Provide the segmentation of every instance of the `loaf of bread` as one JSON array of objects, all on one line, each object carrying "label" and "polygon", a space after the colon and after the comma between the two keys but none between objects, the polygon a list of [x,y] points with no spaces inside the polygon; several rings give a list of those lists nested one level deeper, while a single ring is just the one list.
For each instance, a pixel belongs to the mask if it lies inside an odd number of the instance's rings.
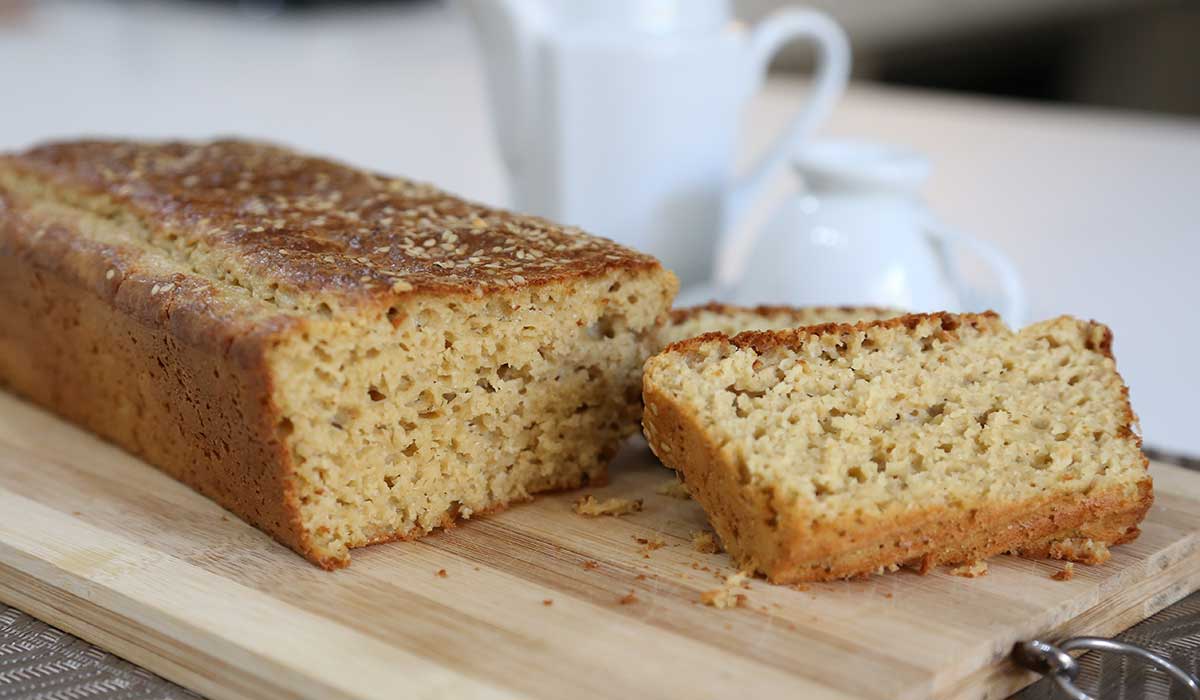
[{"label": "loaf of bread", "polygon": [[0,383],[116,443],[178,478],[323,567],[346,566],[351,547],[421,534],[529,497],[534,492],[571,487],[597,479],[640,413],[640,375],[678,283],[651,257],[543,220],[476,205],[408,180],[380,176],[268,145],[231,141],[198,144],[91,141],[47,145],[0,158]]},{"label": "loaf of bread", "polygon": [[644,375],[644,428],[649,444],[662,461],[679,472],[739,564],[763,572],[775,583],[863,576],[899,565],[971,564],[1003,552],[1096,561],[1106,546],[1132,540],[1152,500],[1152,487],[1125,389],[1111,354],[1111,334],[1104,325],[1062,317],[1011,333],[994,314],[956,315],[942,313],[850,325],[829,324],[787,331],[743,333],[732,338],[716,333],[676,343],[647,362]]},{"label": "loaf of bread", "polygon": [[705,305],[674,309],[659,333],[659,345],[664,348],[669,344],[711,332],[719,332],[731,336],[746,331],[780,330],[833,322],[840,323],[853,323],[861,321],[880,320],[902,315],[901,311],[874,307],[838,307],[824,306],[802,307],[764,305],[749,307],[711,302]]}]

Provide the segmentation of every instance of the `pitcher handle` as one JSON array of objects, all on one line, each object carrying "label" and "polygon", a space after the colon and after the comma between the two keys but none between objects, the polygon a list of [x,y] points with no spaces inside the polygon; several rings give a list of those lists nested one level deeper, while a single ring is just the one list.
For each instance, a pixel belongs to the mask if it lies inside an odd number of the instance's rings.
[{"label": "pitcher handle", "polygon": [[961,300],[971,291],[945,248],[961,247],[973,253],[987,265],[1000,282],[1003,290],[1004,303],[999,312],[1009,326],[1019,328],[1026,322],[1026,294],[1018,270],[1009,257],[993,244],[983,240],[949,228],[930,217],[926,224],[927,233],[941,245],[942,260],[947,274]]},{"label": "pitcher handle", "polygon": [[722,230],[728,236],[774,173],[785,163],[793,151],[814,128],[826,118],[845,89],[850,69],[850,52],[848,39],[840,26],[829,15],[810,9],[783,9],[772,14],[753,29],[749,42],[747,85],[747,97],[762,86],[771,60],[780,48],[794,39],[807,38],[816,43],[818,62],[809,99],[792,120],[790,124],[746,175],[734,183],[725,201]]}]

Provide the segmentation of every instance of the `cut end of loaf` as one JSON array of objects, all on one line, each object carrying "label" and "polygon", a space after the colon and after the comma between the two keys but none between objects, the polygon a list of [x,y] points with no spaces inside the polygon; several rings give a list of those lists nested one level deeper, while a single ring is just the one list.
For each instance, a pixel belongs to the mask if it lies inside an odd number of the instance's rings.
[{"label": "cut end of loaf", "polygon": [[1151,500],[1151,486],[1124,387],[1111,356],[1111,334],[1104,325],[1063,317],[1011,333],[994,314],[970,315],[932,314],[854,325],[832,324],[782,331],[707,336],[679,343],[648,361],[644,380],[646,436],[663,462],[680,471],[735,558],[781,582],[863,576],[890,565],[965,564],[1011,550],[1039,556],[1060,541],[1086,539],[1111,545],[1132,538]]},{"label": "cut end of loaf", "polygon": [[315,322],[280,346],[273,355],[280,428],[294,468],[294,496],[313,559],[327,567],[346,565],[350,548],[388,540],[410,538],[529,498],[535,492],[581,486],[602,477],[608,460],[633,429],[640,414],[640,368],[650,349],[656,322],[675,290],[669,273],[621,270],[601,276],[483,296],[419,296],[375,315]]}]

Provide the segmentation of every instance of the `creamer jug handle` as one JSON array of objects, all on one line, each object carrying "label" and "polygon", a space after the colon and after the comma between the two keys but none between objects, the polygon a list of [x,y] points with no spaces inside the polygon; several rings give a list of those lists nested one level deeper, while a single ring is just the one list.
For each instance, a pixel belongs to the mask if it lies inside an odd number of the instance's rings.
[{"label": "creamer jug handle", "polygon": [[961,248],[976,256],[988,266],[1001,284],[1003,296],[1003,303],[998,311],[1011,328],[1019,328],[1026,323],[1027,303],[1025,289],[1018,271],[1011,259],[997,247],[991,243],[949,228],[929,215],[926,220],[926,232],[939,245],[939,252],[943,257],[944,267],[960,300],[965,300],[973,294],[952,257],[954,248]]},{"label": "creamer jug handle", "polygon": [[718,264],[713,276],[718,276],[720,259],[733,248],[748,246],[748,242],[738,240],[735,230],[753,203],[768,185],[771,178],[791,157],[795,149],[827,117],[845,89],[849,74],[851,59],[848,39],[839,25],[826,14],[810,9],[784,9],[774,13],[754,27],[750,36],[745,77],[746,100],[762,86],[772,57],[787,43],[802,38],[811,40],[817,48],[817,66],[808,99],[784,131],[746,174],[735,181],[728,192],[722,210],[722,242],[717,251]]}]

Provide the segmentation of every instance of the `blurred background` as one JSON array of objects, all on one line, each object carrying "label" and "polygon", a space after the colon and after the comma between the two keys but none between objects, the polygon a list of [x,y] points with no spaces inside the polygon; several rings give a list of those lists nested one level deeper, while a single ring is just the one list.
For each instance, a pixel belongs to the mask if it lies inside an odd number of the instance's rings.
[{"label": "blurred background", "polygon": [[[825,10],[843,25],[854,47],[854,81],[821,133],[905,144],[930,157],[934,168],[924,196],[942,219],[1003,249],[1026,280],[1033,319],[1068,313],[1101,320],[1114,327],[1119,368],[1127,380],[1150,447],[1200,457],[1194,396],[1200,393],[1200,314],[1200,229],[1200,2],[1175,0],[818,0],[808,5]],[[90,135],[203,138],[228,134],[273,140],[375,169],[430,181],[464,196],[505,206],[512,198],[492,130],[482,57],[468,23],[454,4],[436,0],[308,1],[128,0],[0,0],[0,149],[20,149],[42,140]],[[775,59],[771,80],[745,111],[738,160],[745,165],[787,120],[804,91],[813,56],[796,46]],[[737,0],[737,17],[750,24],[785,4],[774,0]],[[778,198],[796,186],[784,172],[774,188]]]},{"label": "blurred background", "polygon": [[[856,77],[882,83],[1059,103],[1072,103],[1182,115],[1200,115],[1200,4],[1191,0],[972,0],[899,0],[888,2],[819,0],[808,4],[836,17],[853,39]],[[741,15],[753,20],[785,4],[777,0],[736,0]],[[779,70],[803,68],[811,61],[799,51],[792,51],[779,60]]]},{"label": "blurred background", "polygon": [[[1075,103],[1183,115],[1200,115],[1200,3],[1184,0],[899,0],[883,3],[868,0],[820,0],[803,4],[828,12],[848,31],[854,48],[854,77],[889,84],[1053,102]],[[336,15],[370,13],[378,17],[405,12],[436,13],[446,0],[182,0],[178,4],[195,5],[194,12],[233,12],[249,21],[336,22]],[[733,0],[737,16],[751,23],[791,3],[786,0]],[[812,60],[800,45],[786,50],[773,69],[780,71],[806,71]],[[11,23],[31,14],[35,0],[0,0]],[[173,3],[124,2],[132,11],[148,5]]]}]

